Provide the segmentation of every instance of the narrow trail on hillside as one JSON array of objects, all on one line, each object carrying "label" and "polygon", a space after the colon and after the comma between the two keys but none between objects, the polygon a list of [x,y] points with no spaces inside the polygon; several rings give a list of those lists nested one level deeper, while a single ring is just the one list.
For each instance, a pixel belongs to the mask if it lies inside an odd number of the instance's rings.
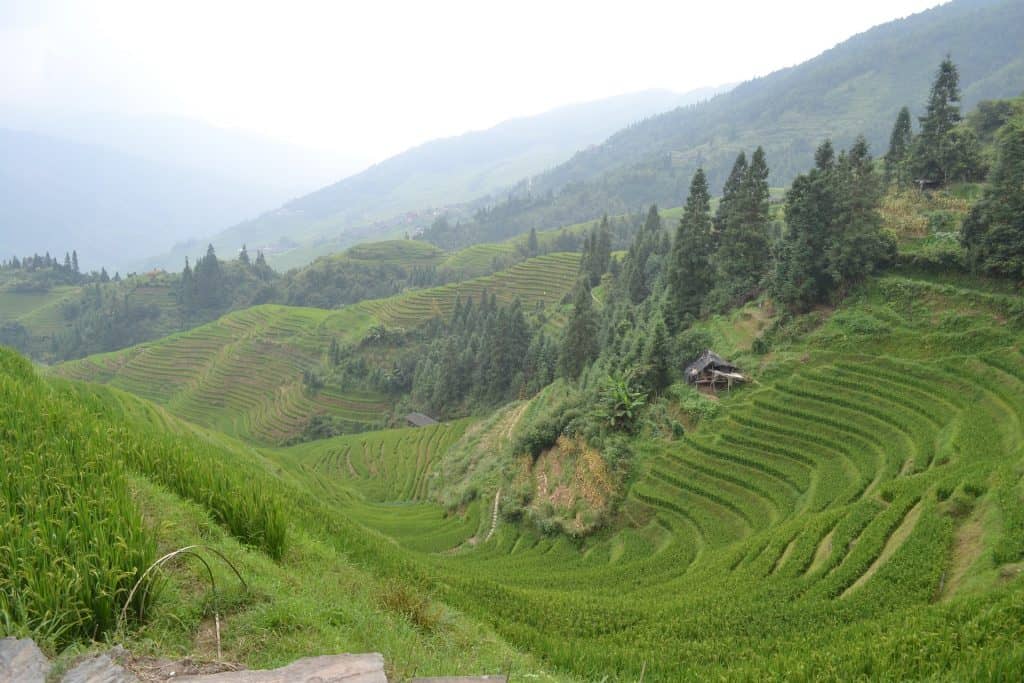
[{"label": "narrow trail on hillside", "polygon": [[485,544],[492,536],[496,529],[498,521],[498,514],[500,499],[500,489],[496,492],[492,512],[492,518],[490,528],[484,539]]}]

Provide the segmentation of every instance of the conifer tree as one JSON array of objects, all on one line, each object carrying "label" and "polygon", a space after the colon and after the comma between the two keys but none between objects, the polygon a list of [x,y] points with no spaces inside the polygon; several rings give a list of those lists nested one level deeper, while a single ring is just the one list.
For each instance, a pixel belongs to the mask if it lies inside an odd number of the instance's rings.
[{"label": "conifer tree", "polygon": [[591,281],[592,286],[598,284],[602,276],[608,271],[611,258],[611,234],[609,222],[607,214],[605,214],[602,219],[592,240],[593,251]]},{"label": "conifer tree", "polygon": [[735,207],[740,200],[741,194],[741,188],[747,175],[748,165],[745,152],[741,151],[735,160],[729,175],[723,187],[723,194],[715,218],[715,229],[719,236],[724,233]]},{"label": "conifer tree", "polygon": [[921,130],[913,145],[912,166],[917,179],[946,183],[974,173],[976,169],[976,140],[969,134],[956,130],[961,120],[959,80],[958,70],[948,55],[941,64],[931,89],[925,115],[919,118]]},{"label": "conifer tree", "polygon": [[238,260],[241,264],[247,267],[251,265],[250,259],[248,254],[247,249],[244,243],[239,253]]},{"label": "conifer tree", "polygon": [[531,228],[527,242],[527,254],[532,257],[537,255],[539,252],[538,238],[537,237],[536,229],[531,227]]},{"label": "conifer tree", "polygon": [[186,310],[190,310],[194,304],[194,285],[193,272],[188,258],[186,255],[184,268],[182,272],[178,293],[178,301]]},{"label": "conifer tree", "polygon": [[836,297],[842,297],[848,288],[891,260],[895,245],[884,232],[878,208],[883,188],[875,172],[866,141],[860,136],[848,153],[844,152],[836,163],[830,142],[826,141],[818,149],[815,168],[795,179],[786,197],[786,221],[788,229],[780,246],[772,284],[772,293],[791,309],[804,310],[817,303],[826,303]]},{"label": "conifer tree", "polygon": [[598,349],[597,345],[598,323],[593,310],[591,292],[585,281],[580,281],[575,288],[573,309],[565,328],[559,363],[562,375],[574,380],[579,377],[586,366],[597,357]]},{"label": "conifer tree", "polygon": [[906,165],[912,147],[913,137],[910,113],[908,107],[904,106],[899,113],[890,136],[889,148],[884,158],[885,164],[885,177],[886,183],[894,182],[898,188],[904,187],[909,180]]},{"label": "conifer tree", "polygon": [[665,323],[661,316],[657,316],[651,325],[647,335],[642,354],[642,362],[643,382],[650,391],[658,393],[671,384],[671,376],[672,372],[670,343],[668,331]]},{"label": "conifer tree", "polygon": [[685,327],[688,321],[699,316],[706,297],[714,282],[710,261],[714,246],[710,208],[710,196],[706,177],[703,169],[698,169],[691,182],[689,193],[671,250],[667,270],[666,314],[665,320],[671,330],[676,332]]},{"label": "conifer tree", "polygon": [[714,258],[718,279],[717,288],[721,291],[720,304],[747,300],[755,294],[771,263],[768,170],[764,150],[758,146],[747,165],[744,156],[740,155],[727,182],[718,218],[719,245]]},{"label": "conifer tree", "polygon": [[968,255],[968,261],[975,271],[1012,278],[1024,282],[1024,118],[1016,117],[1004,125],[997,135],[997,158],[983,197],[972,207],[962,226],[961,241]]},{"label": "conifer tree", "polygon": [[269,280],[273,275],[273,271],[266,261],[262,250],[258,250],[254,268],[257,277],[262,280]]},{"label": "conifer tree", "polygon": [[71,258],[72,269],[74,273],[79,274],[80,272],[79,268],[79,264],[77,255],[77,251],[73,250]]}]

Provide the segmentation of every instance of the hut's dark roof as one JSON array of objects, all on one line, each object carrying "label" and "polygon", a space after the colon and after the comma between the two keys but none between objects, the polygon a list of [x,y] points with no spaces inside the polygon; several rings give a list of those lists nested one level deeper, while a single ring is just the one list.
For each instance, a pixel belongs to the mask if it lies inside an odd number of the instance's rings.
[{"label": "hut's dark roof", "polygon": [[703,352],[698,358],[686,366],[684,373],[685,378],[690,381],[709,369],[716,370],[723,372],[736,372],[738,368],[722,358],[718,355],[709,349]]},{"label": "hut's dark roof", "polygon": [[422,427],[437,424],[437,421],[426,415],[418,412],[414,412],[406,415],[406,420],[411,424],[418,427]]}]

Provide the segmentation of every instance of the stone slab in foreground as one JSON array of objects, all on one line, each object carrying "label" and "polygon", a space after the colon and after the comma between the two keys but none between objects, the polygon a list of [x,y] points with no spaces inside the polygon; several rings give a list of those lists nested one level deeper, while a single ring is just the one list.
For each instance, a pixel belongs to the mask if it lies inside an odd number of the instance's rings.
[{"label": "stone slab in foreground", "polygon": [[119,655],[125,651],[117,647],[115,651],[86,659],[65,673],[61,679],[61,683],[137,683],[138,679],[111,658],[110,654]]},{"label": "stone slab in foreground", "polygon": [[51,668],[51,664],[31,639],[16,639],[12,637],[0,639],[0,683],[16,682],[21,683],[45,683],[45,679]]},{"label": "stone slab in foreground", "polygon": [[304,658],[284,667],[271,670],[245,670],[195,676],[185,676],[174,679],[183,683],[388,683],[384,671],[384,660],[380,653],[354,655],[350,654]]}]

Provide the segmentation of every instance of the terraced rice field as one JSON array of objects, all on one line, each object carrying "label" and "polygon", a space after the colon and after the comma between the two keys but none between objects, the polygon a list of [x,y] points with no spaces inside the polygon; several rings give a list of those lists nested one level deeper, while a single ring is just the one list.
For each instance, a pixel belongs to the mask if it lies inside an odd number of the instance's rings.
[{"label": "terraced rice field", "polygon": [[273,452],[276,460],[290,469],[314,491],[333,500],[355,519],[396,539],[404,546],[414,551],[435,553],[453,550],[477,531],[481,517],[481,502],[474,501],[457,514],[446,515],[442,507],[427,500],[428,482],[438,459],[462,434],[468,422],[463,420],[421,428],[408,428],[344,436],[303,444]]},{"label": "terraced rice field", "polygon": [[555,253],[531,259],[493,275],[424,290],[417,291],[390,298],[359,304],[387,325],[410,329],[433,317],[450,315],[457,298],[479,300],[483,293],[494,294],[499,301],[507,304],[518,298],[526,306],[531,307],[537,304],[555,304],[561,301],[574,284],[577,276],[579,255],[571,253]]},{"label": "terraced rice field", "polygon": [[578,260],[575,254],[553,254],[529,260],[495,275],[382,300],[368,301],[336,311],[271,305],[259,306],[229,314],[210,324],[154,342],[57,366],[53,372],[71,378],[107,383],[163,405],[174,414],[191,422],[262,444],[278,444],[300,434],[312,415],[327,414],[358,424],[379,424],[391,407],[385,397],[360,387],[312,392],[302,386],[303,371],[317,367],[332,338],[345,342],[359,341],[374,325],[413,328],[433,317],[450,314],[457,297],[478,299],[485,292],[492,292],[504,303],[520,298],[526,306],[559,302],[574,284]]},{"label": "terraced rice field", "polygon": [[174,414],[200,425],[217,428],[229,434],[262,443],[277,443],[300,433],[312,414],[327,413],[356,422],[377,422],[389,407],[383,397],[358,390],[351,394],[326,392],[310,393],[302,387],[302,371],[315,366],[333,334],[360,334],[368,328],[365,315],[278,306],[260,306],[232,314],[193,330],[119,352],[95,356],[56,367],[55,372],[68,377],[104,382],[151,400],[168,408]]},{"label": "terraced rice field", "polygon": [[[292,454],[316,483],[346,500],[354,518],[425,554],[420,559],[438,576],[444,601],[486,622],[514,644],[587,681],[613,674],[620,679],[675,680],[800,670],[810,678],[870,678],[874,666],[897,680],[961,661],[947,646],[976,619],[1008,619],[1010,604],[1020,604],[1021,580],[1012,581],[1024,556],[1024,357],[1019,329],[1007,320],[1013,299],[889,277],[859,302],[780,354],[757,385],[723,399],[723,411],[695,432],[675,441],[653,440],[636,443],[636,474],[625,498],[617,527],[583,542],[538,534],[527,525],[501,524],[490,540],[477,542],[476,533],[489,524],[491,495],[480,495],[476,522],[456,524],[421,504],[422,482],[444,454],[423,458],[424,443],[442,445],[437,435],[399,432],[348,438]],[[978,517],[986,519],[982,542],[964,545],[961,528]],[[983,599],[959,588],[964,574],[992,592]],[[892,658],[895,651],[924,652],[923,658]],[[1019,635],[1011,629],[1003,635],[1009,648]],[[982,669],[970,669],[965,678],[985,677]]]},{"label": "terraced rice field", "polygon": [[445,252],[432,244],[426,242],[414,240],[388,240],[383,241],[360,244],[348,249],[343,256],[354,260],[372,261],[378,263],[394,264],[409,267],[436,265],[445,258]]},{"label": "terraced rice field", "polygon": [[507,241],[500,243],[489,243],[473,245],[452,253],[439,264],[440,268],[445,269],[471,277],[482,275],[492,271],[492,264],[496,257],[503,257],[514,256],[518,251],[516,241]]},{"label": "terraced rice field", "polygon": [[24,293],[0,291],[0,323],[15,321],[23,325],[33,337],[40,338],[50,337],[62,329],[66,323],[62,310],[62,304],[74,298],[80,291],[80,287],[62,286],[56,287],[44,293]]}]

